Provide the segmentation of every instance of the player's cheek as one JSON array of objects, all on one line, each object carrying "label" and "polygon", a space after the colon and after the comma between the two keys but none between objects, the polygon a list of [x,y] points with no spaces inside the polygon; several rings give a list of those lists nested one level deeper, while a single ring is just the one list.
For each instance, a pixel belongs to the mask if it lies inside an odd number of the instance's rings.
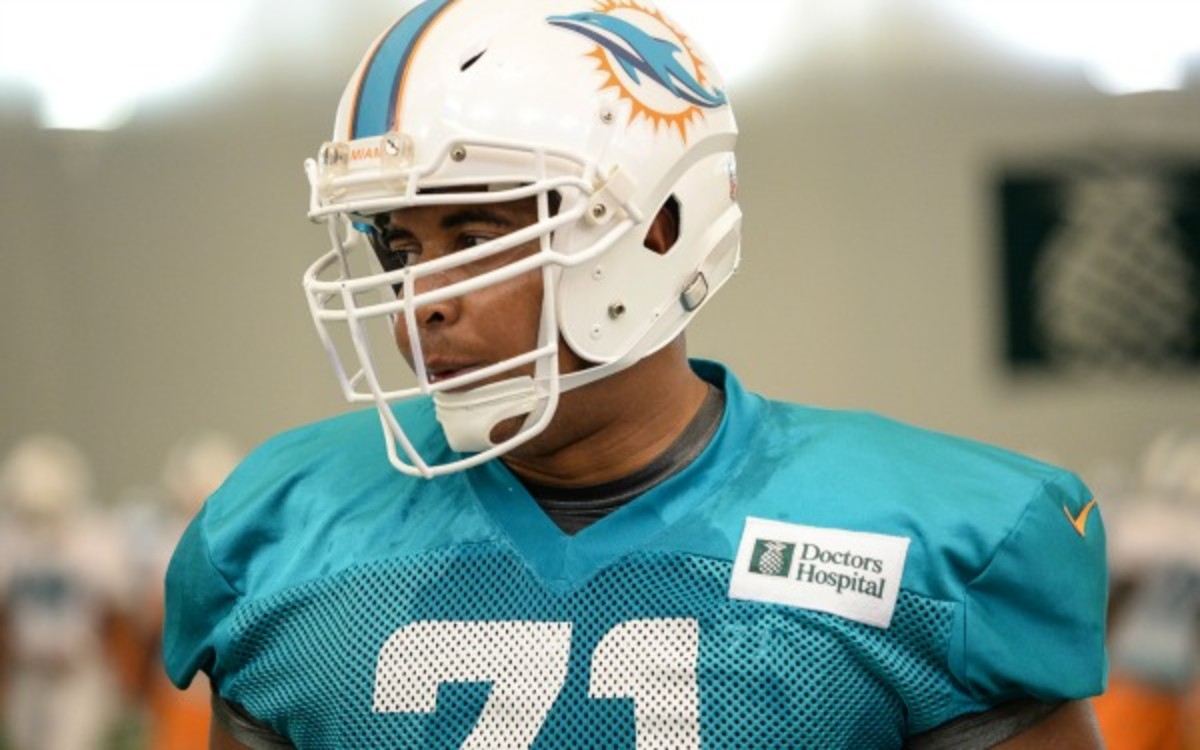
[{"label": "player's cheek", "polygon": [[395,343],[403,358],[411,369],[414,363],[412,353],[412,349],[408,334],[404,316],[400,315],[395,318],[393,325],[393,336]]},{"label": "player's cheek", "polygon": [[544,296],[541,271],[531,271],[518,279],[520,286],[514,305],[515,309],[519,311],[519,319],[522,323],[521,328],[527,339],[523,342],[525,350],[532,349],[537,346]]}]

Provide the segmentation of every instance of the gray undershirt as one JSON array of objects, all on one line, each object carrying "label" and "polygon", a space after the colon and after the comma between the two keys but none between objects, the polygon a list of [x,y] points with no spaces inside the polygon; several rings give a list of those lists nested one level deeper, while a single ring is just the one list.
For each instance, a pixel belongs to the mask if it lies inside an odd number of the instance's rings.
[{"label": "gray undershirt", "polygon": [[521,479],[526,489],[550,519],[566,533],[573,535],[683,470],[702,452],[718,429],[724,410],[724,391],[710,385],[705,400],[684,430],[665,451],[643,468],[625,477],[599,485],[567,488],[539,484]]}]

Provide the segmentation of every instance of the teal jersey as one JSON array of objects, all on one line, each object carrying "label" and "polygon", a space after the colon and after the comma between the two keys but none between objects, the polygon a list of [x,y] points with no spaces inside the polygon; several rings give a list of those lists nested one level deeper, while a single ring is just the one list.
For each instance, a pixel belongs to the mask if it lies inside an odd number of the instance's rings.
[{"label": "teal jersey", "polygon": [[[500,461],[430,481],[403,476],[389,465],[375,412],[351,414],[285,433],[255,451],[208,502],[182,538],[168,573],[164,649],[167,671],[180,687],[205,671],[218,692],[303,748],[888,748],[956,717],[1020,698],[1054,701],[1098,694],[1104,684],[1105,542],[1103,524],[1084,486],[1072,474],[996,448],[913,428],[869,414],[828,411],[771,401],[744,391],[732,374],[712,363],[696,362],[697,371],[727,394],[722,426],[702,454],[686,469],[572,537],[559,531]],[[430,403],[404,406],[421,442],[441,439]]]}]

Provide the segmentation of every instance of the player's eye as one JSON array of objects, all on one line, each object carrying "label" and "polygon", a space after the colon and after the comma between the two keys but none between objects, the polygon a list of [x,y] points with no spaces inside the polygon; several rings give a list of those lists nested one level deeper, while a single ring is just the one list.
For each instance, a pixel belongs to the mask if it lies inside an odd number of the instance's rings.
[{"label": "player's eye", "polygon": [[372,247],[379,262],[384,271],[392,271],[402,269],[417,261],[421,253],[421,248],[408,234],[394,231],[383,228],[373,227],[368,234]]},{"label": "player's eye", "polygon": [[465,233],[458,238],[458,249],[467,249],[481,245],[496,238],[497,235],[493,233]]}]

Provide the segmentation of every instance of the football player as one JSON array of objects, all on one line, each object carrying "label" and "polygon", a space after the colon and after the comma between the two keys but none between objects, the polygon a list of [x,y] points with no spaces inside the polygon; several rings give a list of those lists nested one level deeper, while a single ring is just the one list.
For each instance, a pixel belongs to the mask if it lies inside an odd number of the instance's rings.
[{"label": "football player", "polygon": [[113,654],[126,644],[132,613],[125,555],[117,542],[112,525],[94,493],[92,462],[72,440],[54,433],[35,433],[19,439],[0,461],[0,699],[0,747],[22,750],[100,747],[116,727],[125,704]]},{"label": "football player", "polygon": [[372,45],[344,91],[332,137],[305,166],[312,189],[308,215],[326,226],[332,247],[303,277],[313,319],[347,399],[374,407],[285,433],[256,450],[206,504],[182,539],[168,573],[164,660],[177,685],[206,673],[214,692],[213,747],[414,748],[678,748],[1098,746],[1094,720],[1086,699],[1104,686],[1104,528],[1085,487],[1072,474],[1004,451],[863,414],[824,411],[759,398],[721,364],[687,359],[683,329],[735,271],[740,252],[734,117],[720,76],[695,41],[645,0],[429,0],[415,7]]}]

